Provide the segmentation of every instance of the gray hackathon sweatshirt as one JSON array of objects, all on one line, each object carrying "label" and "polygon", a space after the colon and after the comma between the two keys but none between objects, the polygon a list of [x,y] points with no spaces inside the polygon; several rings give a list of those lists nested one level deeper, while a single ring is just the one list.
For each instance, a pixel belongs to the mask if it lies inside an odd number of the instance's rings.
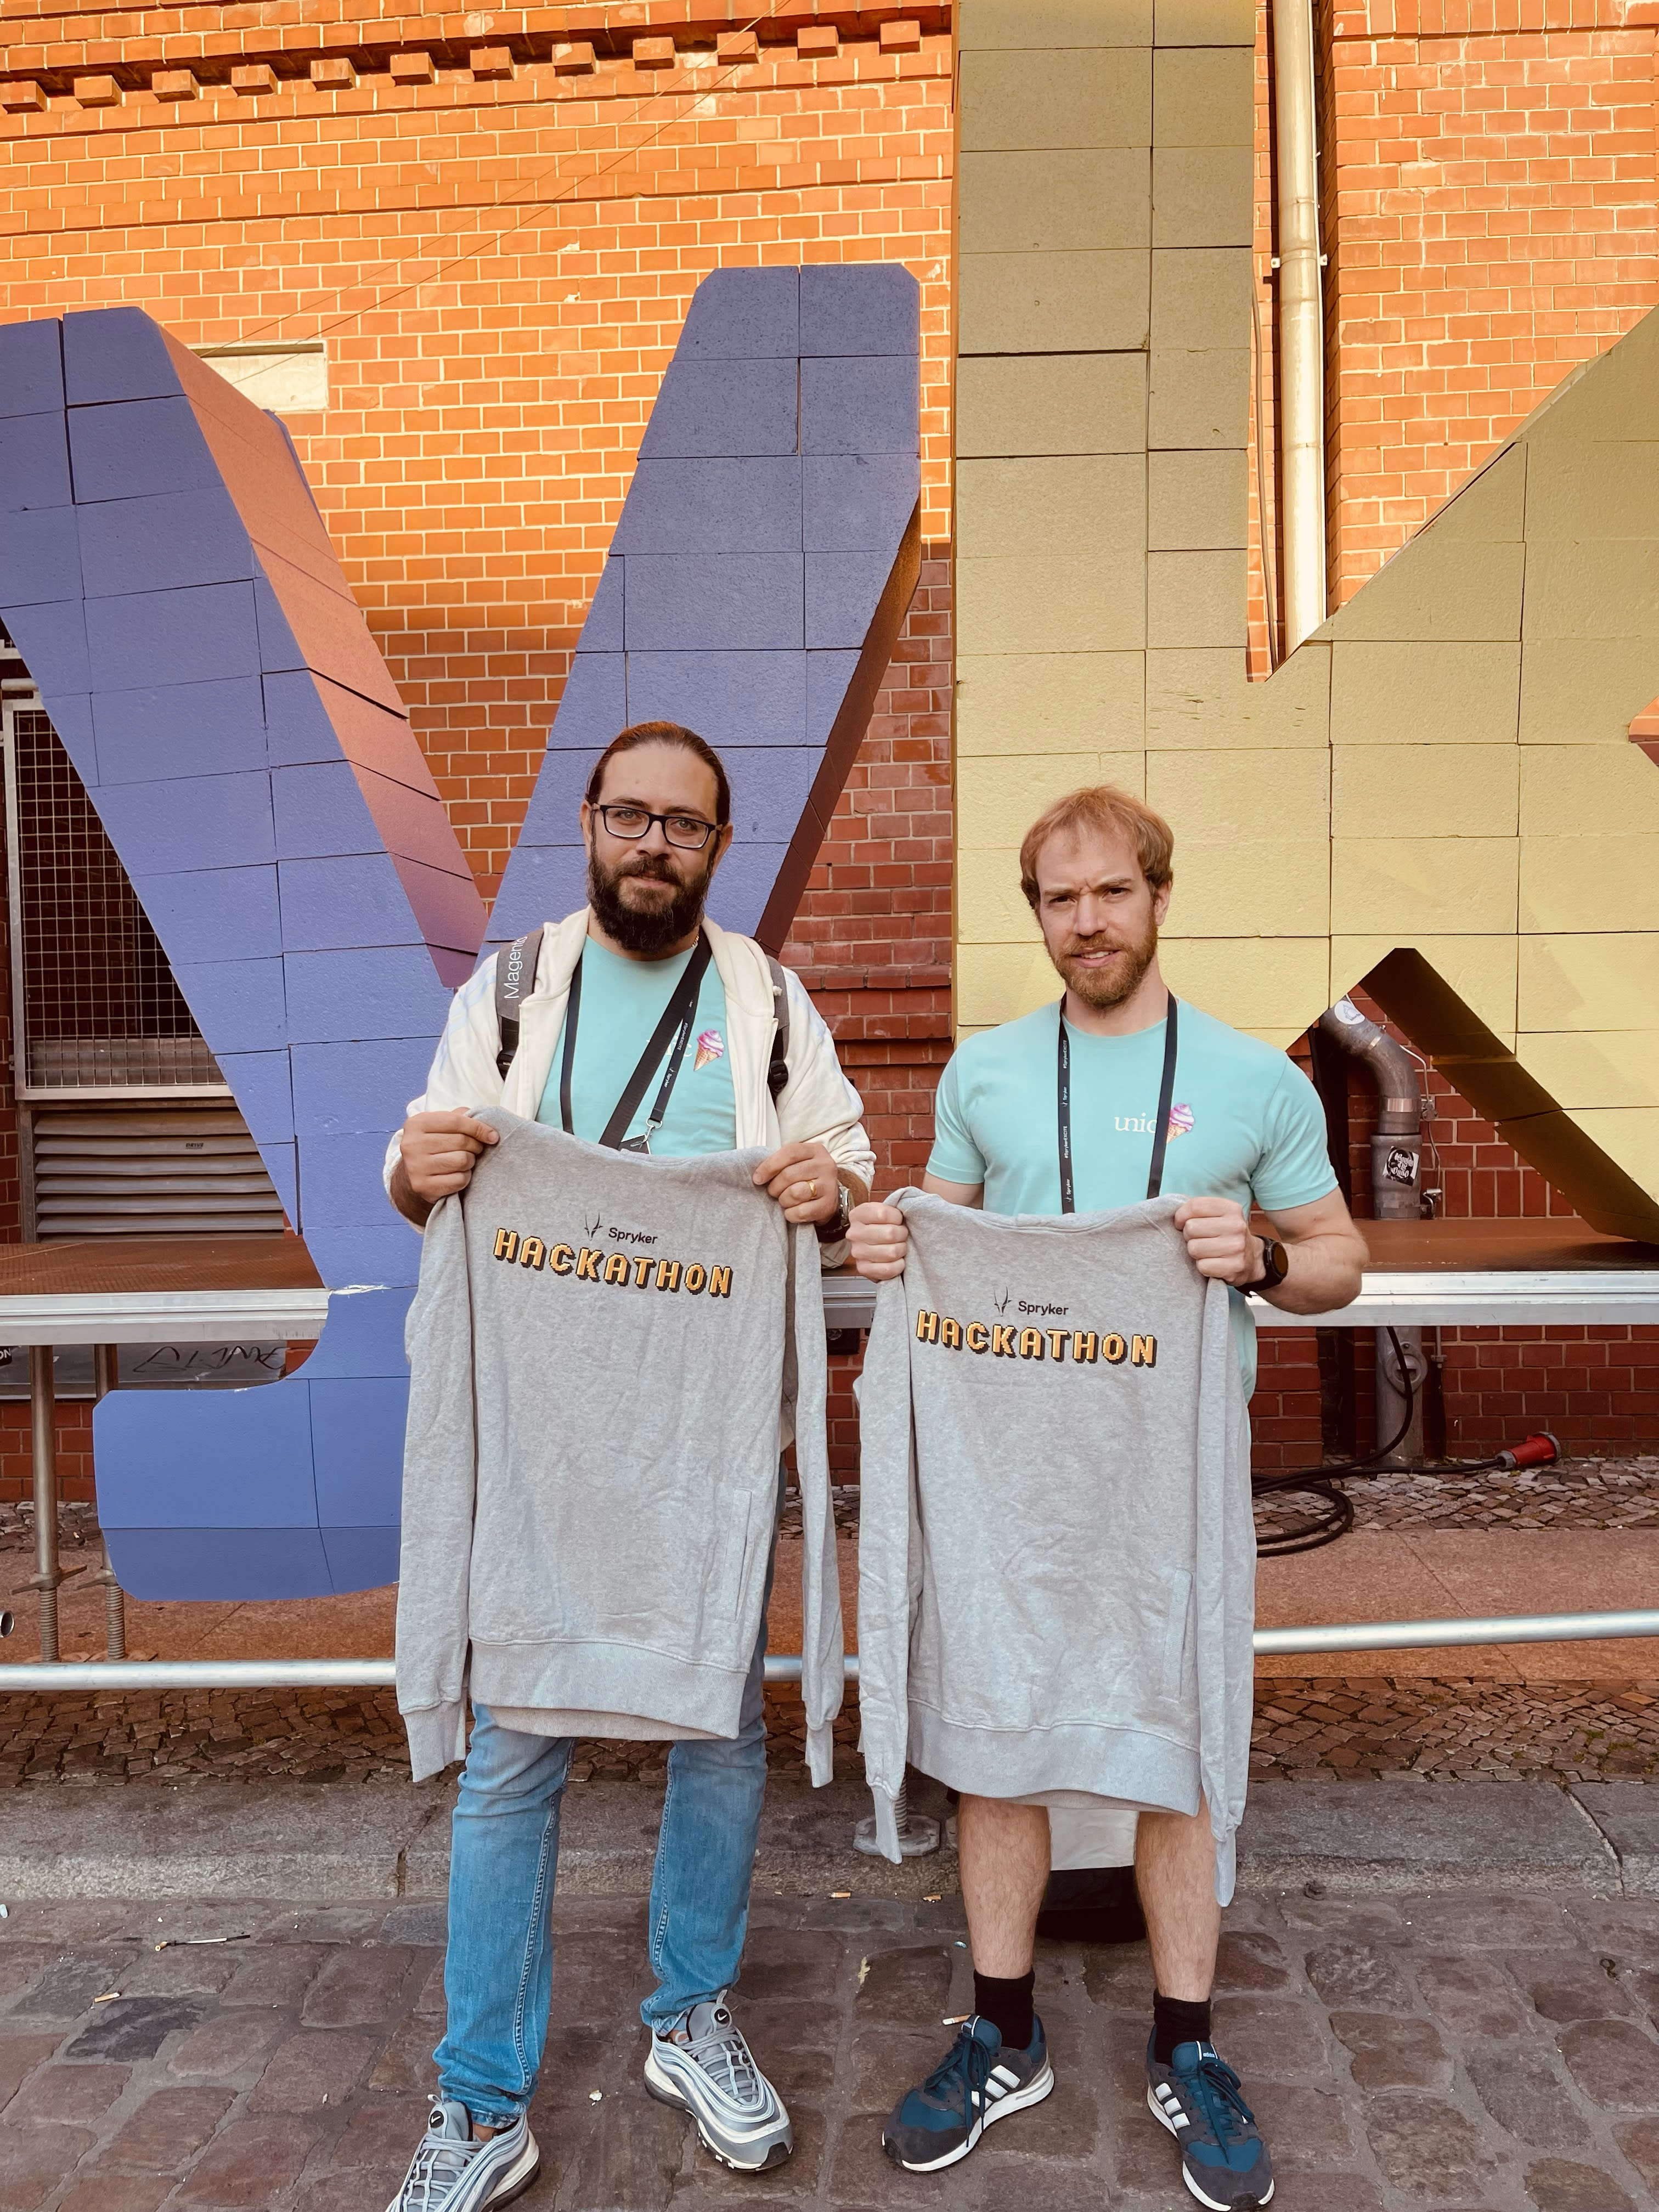
[{"label": "gray hackathon sweatshirt", "polygon": [[1216,1841],[1216,1894],[1224,1904],[1233,1890],[1234,1834],[1244,1808],[1252,1702],[1255,1538],[1249,1491],[1248,1419],[1224,1286],[1198,1275],[1173,1224],[1175,1198],[1070,1218],[989,1216],[910,1189],[896,1194],[910,1233],[905,1275],[882,1284],[862,1376],[859,1637],[862,1743],[884,1851],[898,1857],[891,1803],[907,1764],[974,1795],[1064,1805],[1079,1793],[1193,1814],[1203,1792]]},{"label": "gray hackathon sweatshirt", "polygon": [[759,1623],[775,1523],[781,1412],[793,1406],[803,1510],[804,1694],[813,1782],[830,1778],[831,1725],[842,1699],[842,1624],[825,1447],[825,1354],[818,1242],[811,1227],[792,1231],[774,1200],[750,1182],[760,1149],[680,1159],[626,1156],[493,1109],[479,1116],[501,1130],[461,1197],[443,1200],[431,1216],[406,1337],[411,1374],[404,1482],[396,1680],[416,1781],[463,1755],[468,1697],[512,1726],[550,1735],[733,1737]]}]

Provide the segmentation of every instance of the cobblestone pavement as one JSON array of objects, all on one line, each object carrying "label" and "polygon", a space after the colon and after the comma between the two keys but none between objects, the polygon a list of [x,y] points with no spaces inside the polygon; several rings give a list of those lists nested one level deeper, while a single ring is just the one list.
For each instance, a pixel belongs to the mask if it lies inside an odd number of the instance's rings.
[{"label": "cobblestone pavement", "polygon": [[1659,1680],[1609,1684],[1516,1682],[1491,1679],[1280,1677],[1258,1681],[1252,1746],[1251,1777],[1314,1780],[1322,1774],[1351,1779],[1409,1771],[1442,1781],[1553,1775],[1566,1782],[1659,1778]]},{"label": "cobblestone pavement", "polygon": [[[1399,1530],[1502,1528],[1529,1530],[1626,1528],[1659,1525],[1659,1456],[1613,1459],[1572,1458],[1543,1468],[1468,1470],[1453,1463],[1424,1473],[1389,1469],[1346,1482],[1358,1528]],[[1257,1502],[1256,1522],[1261,1534],[1302,1521],[1308,1510],[1307,1501],[1292,1491]]]},{"label": "cobblestone pavement", "polygon": [[[1460,1893],[1373,1903],[1297,1896],[1235,1907],[1224,1944],[1216,2030],[1273,2145],[1284,2212],[1655,2212],[1659,2197],[1659,1902]],[[422,2125],[442,2010],[440,1906],[381,1905],[281,1911],[269,1905],[17,1906],[0,1929],[0,2212],[378,2212],[394,2190]],[[1151,1984],[1146,1950],[1043,1946],[1037,1984],[1059,2082],[1043,2106],[1006,2121],[966,2164],[936,2179],[897,2173],[878,2153],[881,2116],[944,2050],[957,1909],[862,1899],[757,1899],[738,2010],[792,2109],[798,2147],[792,2164],[762,2180],[730,2177],[641,2088],[643,1904],[586,1899],[559,1906],[555,2022],[532,2119],[544,2163],[525,2212],[760,2212],[941,2204],[991,2212],[1170,2212],[1186,2204],[1171,2142],[1145,2110],[1142,2061]],[[223,1935],[245,1940],[155,1948],[163,1938]]]}]

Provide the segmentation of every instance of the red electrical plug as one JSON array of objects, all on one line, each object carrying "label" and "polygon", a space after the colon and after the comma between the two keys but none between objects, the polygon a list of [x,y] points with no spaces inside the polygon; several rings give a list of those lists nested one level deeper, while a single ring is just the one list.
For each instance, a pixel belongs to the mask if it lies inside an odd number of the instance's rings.
[{"label": "red electrical plug", "polygon": [[1508,1468],[1547,1466],[1562,1456],[1559,1441],[1548,1431],[1539,1431],[1532,1433],[1516,1448],[1502,1451],[1498,1456],[1498,1464]]}]

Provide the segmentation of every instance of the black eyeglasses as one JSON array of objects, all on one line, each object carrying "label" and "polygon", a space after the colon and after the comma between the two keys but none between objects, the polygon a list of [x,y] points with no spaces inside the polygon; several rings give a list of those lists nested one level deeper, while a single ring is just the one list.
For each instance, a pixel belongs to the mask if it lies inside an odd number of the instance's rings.
[{"label": "black eyeglasses", "polygon": [[620,840],[635,841],[645,836],[653,824],[660,824],[669,846],[695,851],[703,849],[717,826],[685,813],[655,813],[640,806],[624,804],[599,805],[595,810],[609,834]]}]

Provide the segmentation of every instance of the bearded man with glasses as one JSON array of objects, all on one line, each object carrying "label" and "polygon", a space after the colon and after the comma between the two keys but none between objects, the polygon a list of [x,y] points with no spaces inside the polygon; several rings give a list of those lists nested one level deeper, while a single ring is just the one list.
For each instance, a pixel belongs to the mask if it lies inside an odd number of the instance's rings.
[{"label": "bearded man with glasses", "polygon": [[[387,1152],[386,1182],[392,1203],[419,1227],[441,1199],[465,1188],[483,1149],[498,1139],[476,1109],[497,1106],[619,1149],[682,1156],[768,1146],[753,1177],[792,1222],[817,1227],[825,1267],[841,1263],[850,1209],[866,1197],[874,1164],[857,1094],[841,1071],[828,1029],[794,977],[776,971],[788,998],[783,1021],[772,965],[758,945],[706,919],[708,887],[733,838],[728,780],[717,753],[684,726],[658,720],[624,729],[593,768],[580,815],[587,860],[588,906],[542,932],[532,986],[519,999],[517,1045],[504,1036],[492,959],[458,993],[423,1094]],[[574,1742],[534,1730],[535,1716],[477,1708],[453,1823],[445,2035],[435,2054],[440,2083],[428,2130],[390,2212],[482,2212],[527,2190],[539,2164],[526,2116],[543,2061],[553,1990],[549,1913],[557,1862],[559,1808]],[[649,1955],[657,1985],[641,2008],[651,2036],[644,2076],[651,2094],[691,2114],[705,2146],[734,2170],[763,2172],[789,2157],[793,2138],[783,2102],[754,2059],[725,1999],[738,1978],[766,1776],[763,1613],[735,1737],[674,1742],[650,1901]]]}]

